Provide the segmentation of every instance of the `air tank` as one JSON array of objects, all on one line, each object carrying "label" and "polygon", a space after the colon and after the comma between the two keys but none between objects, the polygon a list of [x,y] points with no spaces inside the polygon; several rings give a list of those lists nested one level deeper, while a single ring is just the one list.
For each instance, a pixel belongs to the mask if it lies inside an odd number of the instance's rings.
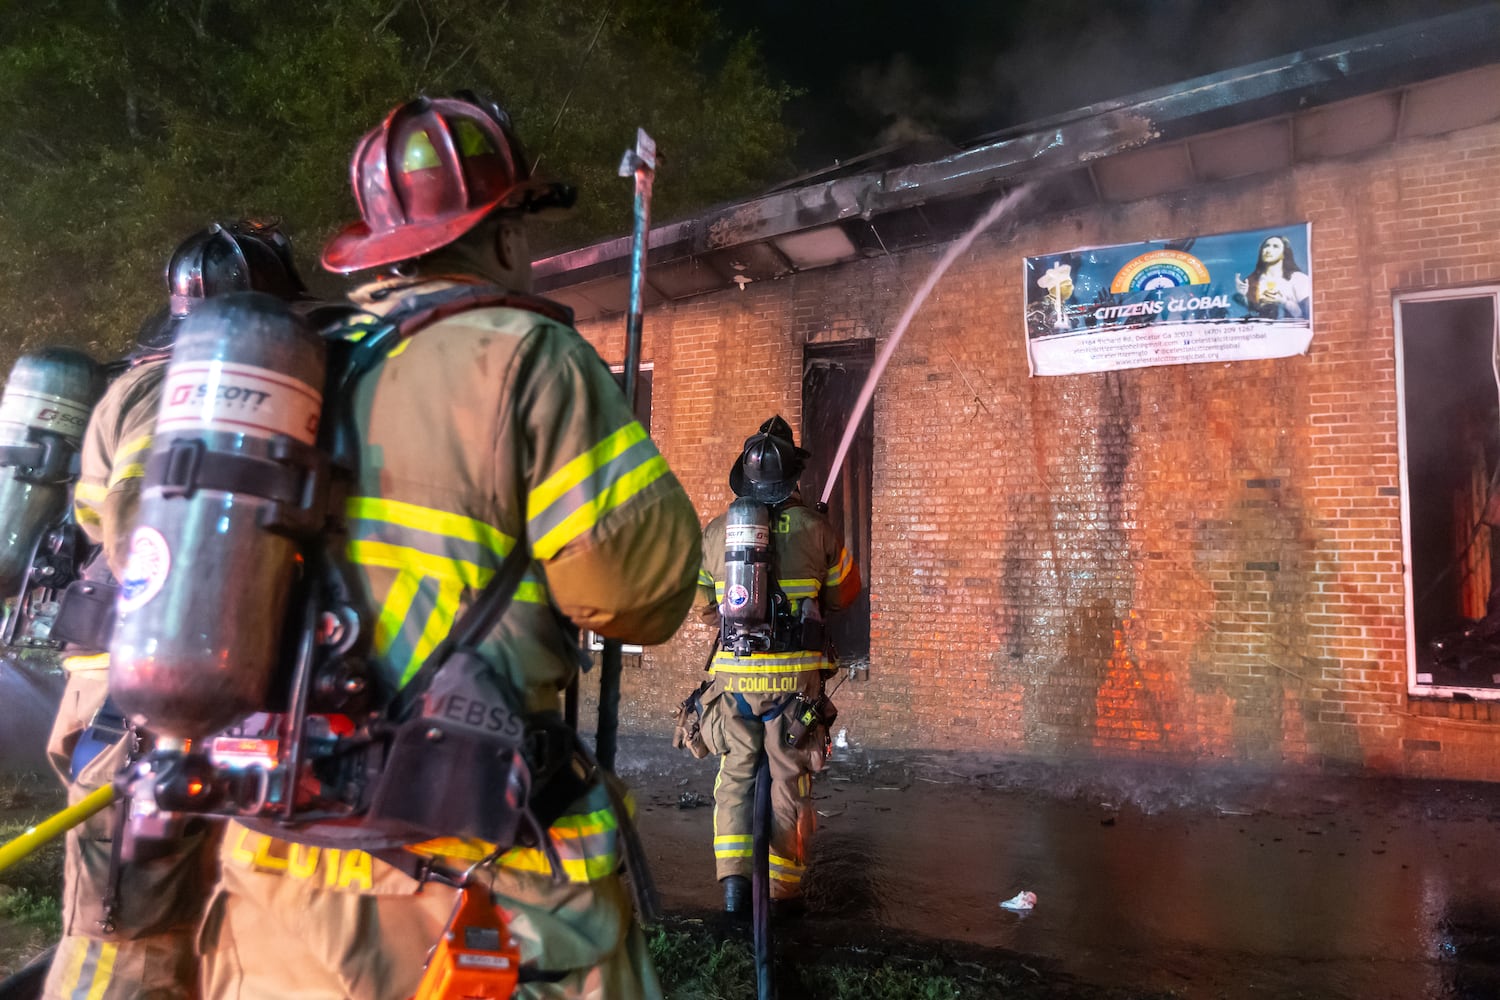
[{"label": "air tank", "polygon": [[750,498],[741,497],[730,504],[725,520],[725,593],[720,609],[722,619],[736,632],[769,624],[770,511],[766,505]]},{"label": "air tank", "polygon": [[200,740],[267,706],[282,653],[282,635],[299,560],[298,521],[305,533],[316,504],[317,437],[326,365],[326,349],[320,337],[279,298],[250,291],[214,297],[195,308],[180,327],[167,371],[137,520],[117,602],[118,621],[111,646],[110,691],[123,712],[161,736]]},{"label": "air tank", "polygon": [[14,364],[0,400],[0,597],[13,596],[24,583],[31,557],[41,536],[64,517],[71,501],[71,488],[77,474],[76,460],[92,409],[105,390],[103,369],[84,352],[58,347],[25,354]]}]

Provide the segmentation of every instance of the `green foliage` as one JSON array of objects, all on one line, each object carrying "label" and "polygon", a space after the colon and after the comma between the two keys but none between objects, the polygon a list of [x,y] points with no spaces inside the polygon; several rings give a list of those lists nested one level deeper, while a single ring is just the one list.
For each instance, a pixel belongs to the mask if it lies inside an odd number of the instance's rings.
[{"label": "green foliage", "polygon": [[181,237],[214,218],[279,216],[294,239],[304,276],[313,281],[317,253],[326,237],[355,216],[347,165],[356,141],[402,99],[468,87],[492,94],[510,111],[541,172],[578,185],[580,206],[567,220],[536,226],[533,247],[542,253],[628,230],[631,187],[615,171],[639,124],[652,133],[662,151],[652,215],[660,221],[754,191],[786,172],[791,136],[780,117],[789,89],[767,78],[754,40],[731,41],[702,0],[87,0],[19,0],[9,5],[0,50],[0,289],[0,362],[44,343],[68,343],[107,357],[129,342],[141,320],[162,304],[161,267]]},{"label": "green foliage", "polygon": [[60,934],[62,925],[60,902],[55,892],[44,894],[25,889],[9,892],[0,892],[0,918],[27,928],[34,928],[50,939]]}]

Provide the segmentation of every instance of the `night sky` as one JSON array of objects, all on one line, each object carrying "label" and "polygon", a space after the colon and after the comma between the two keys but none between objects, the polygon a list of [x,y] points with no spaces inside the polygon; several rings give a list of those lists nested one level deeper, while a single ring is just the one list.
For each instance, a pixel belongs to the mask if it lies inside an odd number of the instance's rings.
[{"label": "night sky", "polygon": [[756,30],[772,72],[805,93],[790,104],[788,119],[802,134],[795,154],[799,168],[810,171],[898,140],[935,135],[962,146],[985,134],[1096,102],[1474,6],[1473,0],[1244,0],[1240,2],[1191,2],[1187,0],[1054,0],[1050,2],[990,0],[713,0],[734,31]]}]

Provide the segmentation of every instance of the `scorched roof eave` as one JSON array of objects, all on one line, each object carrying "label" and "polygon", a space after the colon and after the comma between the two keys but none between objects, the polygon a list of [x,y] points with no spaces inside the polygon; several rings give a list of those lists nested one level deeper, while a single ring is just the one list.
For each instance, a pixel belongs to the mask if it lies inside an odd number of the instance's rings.
[{"label": "scorched roof eave", "polygon": [[[1500,3],[1494,3],[1089,106],[985,137],[979,144],[937,160],[831,179],[739,201],[651,230],[651,265],[724,251],[850,220],[865,220],[935,202],[1002,190],[1027,180],[1061,174],[1120,152],[1285,115],[1369,93],[1396,88],[1500,61]],[[629,268],[630,238],[621,237],[543,259],[534,266],[537,289],[546,292],[624,274]],[[733,277],[726,274],[723,287],[733,287]]]}]

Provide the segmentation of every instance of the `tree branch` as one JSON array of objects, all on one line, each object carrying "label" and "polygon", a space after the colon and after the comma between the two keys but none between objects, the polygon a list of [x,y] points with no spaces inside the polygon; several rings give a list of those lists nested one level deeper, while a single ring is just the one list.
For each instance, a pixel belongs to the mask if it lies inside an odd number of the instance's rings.
[{"label": "tree branch", "polygon": [[405,4],[406,0],[397,0],[381,19],[373,26],[372,33],[378,34],[384,30],[389,23],[401,9]]}]

